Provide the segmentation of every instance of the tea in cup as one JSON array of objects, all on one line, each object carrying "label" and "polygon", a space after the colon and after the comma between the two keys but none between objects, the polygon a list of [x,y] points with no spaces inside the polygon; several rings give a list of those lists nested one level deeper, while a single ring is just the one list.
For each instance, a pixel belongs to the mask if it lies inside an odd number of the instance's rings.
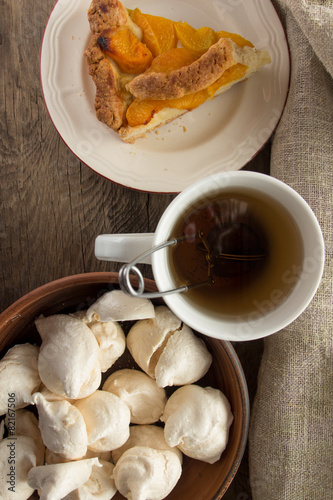
[{"label": "tea in cup", "polygon": [[[136,235],[101,235],[96,239],[95,252],[98,259],[130,262],[142,252],[146,252],[143,262],[149,262],[150,255],[155,282],[169,308],[181,319],[192,328],[211,337],[234,341],[262,338],[278,331],[293,321],[307,307],[318,287],[322,275],[324,262],[324,243],[319,224],[311,209],[302,197],[286,184],[272,177],[254,172],[240,171],[216,174],[201,180],[186,189],[176,197],[166,209],[159,222],[155,233]],[[179,293],[168,293],[175,289],[186,290]],[[150,252],[161,245],[162,249]],[[164,247],[165,241],[171,243]]]}]

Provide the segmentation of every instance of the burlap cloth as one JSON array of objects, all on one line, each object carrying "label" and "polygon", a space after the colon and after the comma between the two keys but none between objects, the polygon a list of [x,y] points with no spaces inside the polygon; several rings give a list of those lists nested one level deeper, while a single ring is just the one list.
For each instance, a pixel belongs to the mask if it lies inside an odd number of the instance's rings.
[{"label": "burlap cloth", "polygon": [[333,113],[333,0],[272,0],[285,27],[291,55],[291,77],[290,90],[286,106],[272,143],[271,175],[289,184],[306,199],[314,211],[322,227],[326,245],[326,265],[321,285],[311,305],[294,323],[284,330],[265,339],[263,357],[258,378],[258,388],[252,410],[249,439],[250,478],[253,500],[333,500],[333,370],[332,259],[333,215],[332,211]]}]

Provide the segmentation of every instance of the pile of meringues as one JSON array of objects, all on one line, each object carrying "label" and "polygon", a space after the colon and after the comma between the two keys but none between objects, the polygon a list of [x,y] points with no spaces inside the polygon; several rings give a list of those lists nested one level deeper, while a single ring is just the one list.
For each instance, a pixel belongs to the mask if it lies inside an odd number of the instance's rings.
[{"label": "pile of meringues", "polygon": [[[212,357],[204,343],[165,306],[155,306],[147,299],[129,297],[119,290],[113,290],[104,294],[87,310],[38,318],[35,323],[42,341],[40,347],[27,343],[11,347],[0,362],[0,415],[6,415],[0,426],[0,484],[4,499],[26,500],[36,489],[43,500],[95,498],[109,500],[118,491],[128,499],[164,499],[178,482],[182,471],[182,454],[210,463],[216,462],[227,445],[229,430],[233,417],[228,400],[220,390],[194,384],[206,374],[212,362]],[[15,443],[15,493],[8,488],[8,443]],[[125,351],[127,347],[139,369],[125,368],[109,370]],[[124,333],[123,322],[132,321],[128,336]],[[165,389],[169,386],[177,386],[168,399]],[[11,411],[8,403],[10,394],[16,408]],[[39,418],[26,406],[35,405]],[[103,372],[107,378],[102,382]]]}]

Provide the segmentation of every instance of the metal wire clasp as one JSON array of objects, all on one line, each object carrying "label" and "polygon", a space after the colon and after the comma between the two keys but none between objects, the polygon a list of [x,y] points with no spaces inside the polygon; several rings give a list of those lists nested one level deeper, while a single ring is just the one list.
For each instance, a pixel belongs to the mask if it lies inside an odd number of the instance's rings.
[{"label": "metal wire clasp", "polygon": [[[139,263],[146,257],[155,252],[162,249],[176,244],[184,238],[174,238],[154,247],[151,249],[145,252],[127,264],[122,266],[119,272],[119,283],[123,292],[131,296],[149,298],[159,298],[169,294],[185,292],[190,288],[190,285],[186,285],[166,291],[158,292],[144,292],[144,279],[141,272],[136,266]],[[132,273],[138,278],[138,288],[134,289],[130,281],[130,274]]]}]

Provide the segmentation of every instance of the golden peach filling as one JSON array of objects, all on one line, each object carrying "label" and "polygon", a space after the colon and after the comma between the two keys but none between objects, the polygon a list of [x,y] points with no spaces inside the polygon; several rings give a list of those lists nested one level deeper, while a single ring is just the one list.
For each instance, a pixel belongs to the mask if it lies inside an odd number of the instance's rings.
[{"label": "golden peach filling", "polygon": [[[212,29],[207,27],[196,29],[185,22],[175,22],[155,15],[143,14],[137,7],[134,11],[129,11],[131,19],[142,31],[142,40],[138,39],[128,27],[117,28],[101,34],[99,43],[104,52],[117,64],[122,72],[131,75],[137,75],[146,72],[168,73],[174,70],[190,65],[204,53],[221,38],[229,38],[238,45],[242,47],[246,45],[253,47],[252,43],[239,35],[223,31],[216,32]],[[166,108],[172,108],[180,110],[191,110],[199,106],[208,99],[212,99],[219,88],[244,77],[246,73],[247,66],[238,63],[227,69],[217,81],[203,90],[174,99],[157,100],[141,99],[135,98],[128,108],[126,114],[127,123],[132,127],[148,124],[156,112]]]}]

